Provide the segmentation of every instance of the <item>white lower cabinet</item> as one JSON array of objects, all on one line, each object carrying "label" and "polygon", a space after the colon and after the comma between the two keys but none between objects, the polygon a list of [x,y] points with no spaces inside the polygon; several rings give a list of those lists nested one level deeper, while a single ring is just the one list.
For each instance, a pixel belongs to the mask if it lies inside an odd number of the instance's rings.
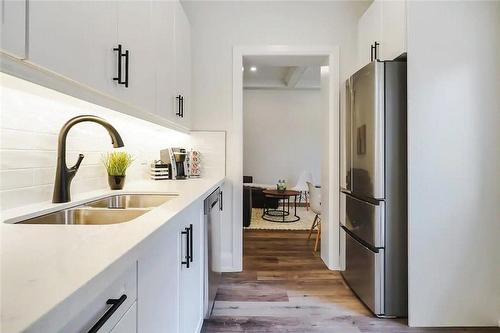
[{"label": "white lower cabinet", "polygon": [[[199,333],[203,322],[205,267],[203,201],[199,200],[182,211],[150,235],[128,254],[131,264],[122,263],[124,268],[111,267],[85,288],[75,293],[73,301],[68,301],[68,306],[57,314],[48,315],[35,324],[29,332],[135,333]],[[68,321],[63,315],[70,312],[78,314]],[[69,322],[61,328],[57,324],[64,320]]]},{"label": "white lower cabinet", "polygon": [[139,259],[138,268],[138,333],[170,332],[191,333],[199,332],[203,323],[204,259],[204,238],[202,201],[193,204],[171,220],[146,240]]},{"label": "white lower cabinet", "polygon": [[205,279],[204,270],[204,233],[203,212],[201,203],[195,203],[180,217],[179,232],[182,237],[181,242],[180,306],[180,332],[184,333],[199,332],[201,328],[203,320],[204,296],[204,283]]},{"label": "white lower cabinet", "polygon": [[179,223],[175,217],[144,241],[144,245],[141,249],[138,266],[138,292],[139,296],[138,305],[138,332],[143,333],[166,332],[179,332],[179,284],[180,264],[179,260],[180,254],[180,236],[177,231]]},{"label": "white lower cabinet", "polygon": [[136,333],[137,331],[137,304],[135,301],[111,331],[111,333]]}]

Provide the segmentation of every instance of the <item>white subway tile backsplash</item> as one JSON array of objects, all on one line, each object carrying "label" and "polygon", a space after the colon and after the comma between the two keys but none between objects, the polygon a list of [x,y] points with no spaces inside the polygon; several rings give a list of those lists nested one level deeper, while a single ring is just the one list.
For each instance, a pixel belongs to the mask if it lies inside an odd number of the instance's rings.
[{"label": "white subway tile backsplash", "polygon": [[57,136],[53,134],[41,133],[33,131],[20,130],[6,129],[2,128],[0,139],[0,149],[21,150],[31,149],[32,150],[54,150],[57,145]]},{"label": "white subway tile backsplash", "polygon": [[5,150],[1,149],[2,157],[0,161],[0,170],[19,169],[32,168],[45,167],[56,166],[56,151],[26,150]]},{"label": "white subway tile backsplash", "polygon": [[[134,155],[136,160],[127,173],[127,182],[149,178],[147,170],[151,161],[159,158],[159,150],[170,146],[185,145],[189,142],[189,136],[166,128],[107,109],[13,77],[0,73],[1,102],[0,129],[0,197],[1,210],[29,204],[51,200],[56,167],[58,134],[64,123],[74,116],[85,114],[92,114],[105,118],[118,130],[125,144],[124,150]],[[85,122],[74,126],[68,133],[66,158],[69,168],[75,163],[80,153],[84,154],[84,159],[72,183],[71,194],[80,193],[108,187],[106,171],[101,162],[101,155],[113,150],[110,137],[106,130],[98,124]]]},{"label": "white subway tile backsplash", "polygon": [[14,170],[4,170],[0,171],[0,190],[6,190],[25,187],[32,186],[34,185],[34,180],[33,169],[18,169]]},{"label": "white subway tile backsplash", "polygon": [[33,203],[49,201],[52,197],[53,185],[52,184],[48,185],[27,187],[23,187],[5,191],[2,190],[0,193],[0,208],[3,210],[17,207]]},{"label": "white subway tile backsplash", "polygon": [[[178,132],[86,102],[8,75],[0,73],[1,110],[0,117],[0,209],[4,210],[34,203],[50,201],[52,196],[57,155],[57,145],[59,130],[72,117],[84,114],[94,114],[107,120],[118,130],[126,146],[120,149],[131,153],[136,159],[127,172],[127,183],[137,180],[149,179],[149,164],[154,160],[159,158],[159,151],[164,148],[179,146],[188,148],[192,147],[202,153],[202,177],[220,176],[225,174],[225,132],[194,132],[192,136]],[[108,187],[106,170],[101,162],[101,155],[113,150],[109,134],[102,126],[92,123],[79,123],[69,131],[67,139],[67,163],[70,168],[76,161],[80,153],[86,155],[72,183],[71,190],[72,195]]]}]

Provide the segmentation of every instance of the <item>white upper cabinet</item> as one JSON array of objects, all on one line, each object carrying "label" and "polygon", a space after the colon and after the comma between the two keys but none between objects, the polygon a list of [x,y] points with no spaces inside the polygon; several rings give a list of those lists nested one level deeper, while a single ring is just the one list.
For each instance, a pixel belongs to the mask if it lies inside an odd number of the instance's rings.
[{"label": "white upper cabinet", "polygon": [[360,19],[358,23],[358,68],[360,68],[372,61],[372,53],[375,51],[371,49],[375,42],[381,43],[382,36],[382,2],[380,1],[373,2]]},{"label": "white upper cabinet", "polygon": [[0,18],[1,22],[0,29],[0,50],[10,55],[23,60],[26,56],[26,24],[27,0],[0,0]]},{"label": "white upper cabinet", "polygon": [[399,56],[407,51],[406,42],[406,34],[407,30],[406,25],[406,1],[382,1],[382,34],[383,38],[380,47],[380,55],[382,60],[391,60]]},{"label": "white upper cabinet", "polygon": [[176,101],[175,105],[177,118],[179,123],[184,126],[189,127],[191,126],[191,90],[191,35],[189,22],[180,2],[175,2],[175,22],[174,26],[175,34],[175,68],[176,72],[175,76],[176,80]]},{"label": "white upper cabinet", "polygon": [[82,1],[31,1],[29,8],[29,62],[109,95],[112,95],[115,90],[113,77],[117,75],[116,60],[113,49],[117,44],[117,16],[116,1],[100,1],[96,2]]},{"label": "white upper cabinet", "polygon": [[[406,1],[384,1],[376,0],[370,6],[359,20],[358,25],[358,69],[372,61],[372,52],[377,54],[377,60],[392,60],[397,57],[406,52]],[[375,42],[378,43],[377,48],[372,50],[372,45],[375,46]],[[375,54],[373,54],[373,59],[375,58]]]},{"label": "white upper cabinet", "polygon": [[152,20],[153,32],[155,43],[156,91],[156,99],[155,112],[158,116],[177,122],[176,109],[176,101],[175,97],[177,93],[175,75],[176,77],[175,64],[175,44],[174,19],[176,3],[171,1],[155,1],[153,4]]},{"label": "white upper cabinet", "polygon": [[152,28],[152,3],[149,1],[117,1],[118,21],[117,29],[118,33],[118,44],[122,46],[121,69],[123,77],[122,80],[127,84],[120,84],[116,81],[116,85],[115,96],[122,100],[147,112],[153,113],[155,105],[155,68],[154,63],[156,48],[153,41]]},{"label": "white upper cabinet", "polygon": [[[2,20],[2,38],[7,33],[9,38],[17,43],[3,43],[1,47],[15,45],[28,46],[27,62],[81,84],[84,92],[75,92],[76,97],[85,98],[87,88],[104,95],[107,102],[119,104],[115,109],[125,108],[137,116],[148,120],[157,119],[162,125],[171,124],[173,128],[189,130],[191,115],[190,104],[191,90],[190,25],[180,1],[30,1],[27,25],[22,13],[26,14],[26,5],[25,1],[1,0],[5,2],[4,11],[15,14],[13,20]],[[22,28],[27,26],[29,30],[27,43]],[[18,48],[17,56],[21,58],[25,56],[23,49]],[[169,121],[165,122],[152,116],[153,114]]]}]

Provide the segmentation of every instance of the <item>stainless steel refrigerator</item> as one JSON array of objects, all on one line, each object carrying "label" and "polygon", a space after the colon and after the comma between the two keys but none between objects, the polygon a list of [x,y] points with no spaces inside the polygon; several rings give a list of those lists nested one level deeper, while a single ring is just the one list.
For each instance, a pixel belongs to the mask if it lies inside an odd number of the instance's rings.
[{"label": "stainless steel refrigerator", "polygon": [[349,286],[374,314],[381,317],[401,317],[407,315],[407,181],[406,96],[406,62],[388,61],[384,62],[374,61],[359,70],[346,81],[346,107],[341,115],[342,129],[341,139],[343,175],[341,181],[341,235],[345,236],[346,268],[342,275]]}]

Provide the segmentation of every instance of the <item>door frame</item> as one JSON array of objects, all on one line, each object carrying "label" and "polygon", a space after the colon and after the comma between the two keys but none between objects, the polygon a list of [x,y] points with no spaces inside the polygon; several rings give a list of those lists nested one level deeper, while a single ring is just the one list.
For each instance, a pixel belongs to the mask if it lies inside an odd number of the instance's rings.
[{"label": "door frame", "polygon": [[323,139],[322,144],[327,146],[327,157],[322,159],[322,172],[322,193],[324,206],[323,217],[321,251],[321,257],[329,269],[338,270],[342,268],[340,235],[339,228],[340,209],[339,200],[340,125],[339,54],[339,47],[330,45],[241,45],[233,47],[233,103],[232,138],[228,148],[231,152],[232,160],[228,167],[228,176],[232,185],[232,236],[232,271],[241,271],[243,260],[243,178],[243,76],[242,69],[244,56],[257,55],[288,55],[325,56],[328,60],[329,89],[328,96],[329,101],[327,119],[322,135]]}]

